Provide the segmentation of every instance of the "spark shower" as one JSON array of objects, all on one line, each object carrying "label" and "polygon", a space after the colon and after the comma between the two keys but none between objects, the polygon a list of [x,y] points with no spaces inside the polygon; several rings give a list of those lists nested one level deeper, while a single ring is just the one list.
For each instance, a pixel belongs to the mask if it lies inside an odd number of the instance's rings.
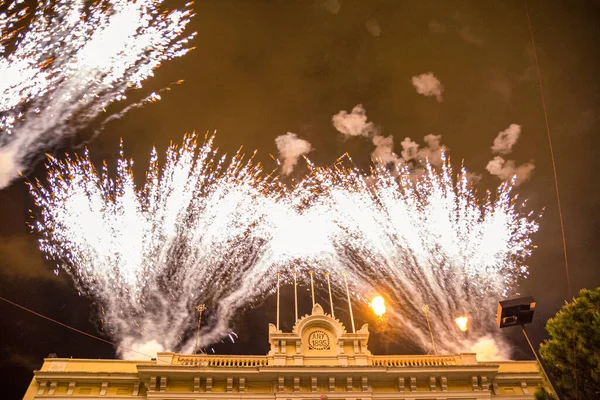
[{"label": "spark shower", "polygon": [[[527,274],[526,262],[533,248],[531,237],[539,229],[535,216],[525,211],[510,183],[501,184],[495,193],[480,199],[468,181],[466,169],[455,175],[446,159],[438,171],[428,164],[419,175],[404,169],[394,172],[379,164],[367,175],[340,159],[333,167],[321,168],[309,164],[310,173],[290,188],[262,170],[261,166],[239,153],[232,157],[219,156],[213,148],[214,137],[208,137],[200,144],[196,136],[187,134],[182,145],[169,147],[163,168],[159,167],[158,154],[153,150],[144,186],[136,188],[130,162],[121,154],[114,179],[105,165],[98,171],[86,154],[61,160],[49,159],[47,182],[38,181],[29,185],[40,211],[32,227],[40,236],[40,246],[45,254],[71,275],[80,291],[98,300],[102,328],[123,347],[118,350],[123,357],[140,357],[124,348],[143,352],[170,351],[190,352],[194,346],[194,307],[198,302],[210,305],[212,317],[202,332],[202,346],[226,336],[235,313],[248,306],[259,303],[273,287],[277,270],[290,282],[295,271],[300,278],[312,270],[318,276],[330,272],[335,293],[342,297],[342,272],[347,272],[354,298],[368,299],[375,294],[383,294],[389,307],[386,316],[395,336],[412,341],[427,353],[431,346],[426,324],[419,310],[426,303],[430,308],[429,317],[440,352],[476,351],[484,357],[508,357],[510,353],[494,324],[495,303],[514,289],[518,278]],[[471,322],[468,333],[460,331],[453,320],[464,314]]]},{"label": "spark shower", "polygon": [[47,150],[52,148],[97,119],[100,126],[112,119],[117,118],[131,108],[161,98],[158,93],[153,92],[137,103],[131,104],[118,113],[105,119],[101,115],[111,103],[125,99],[129,88],[141,88],[142,84],[162,62],[181,56],[189,51],[188,44],[194,34],[183,36],[192,14],[190,2],[180,9],[165,11],[161,0],[101,0],[92,2],[84,0],[18,1],[0,3],[0,189],[6,186]]}]

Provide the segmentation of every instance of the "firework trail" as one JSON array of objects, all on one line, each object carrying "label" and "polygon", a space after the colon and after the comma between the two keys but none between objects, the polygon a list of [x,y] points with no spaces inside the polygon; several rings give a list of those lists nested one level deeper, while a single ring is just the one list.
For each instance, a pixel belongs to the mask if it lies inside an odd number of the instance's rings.
[{"label": "firework trail", "polygon": [[[103,307],[110,332],[122,345],[140,350],[152,345],[152,350],[189,351],[193,348],[194,307],[198,302],[209,303],[214,316],[202,333],[203,346],[228,334],[235,311],[259,302],[273,286],[275,271],[283,271],[283,278],[291,279],[291,271],[331,272],[338,294],[342,297],[341,272],[349,273],[354,295],[365,298],[377,293],[387,297],[394,330],[422,349],[430,349],[429,334],[420,308],[427,303],[439,350],[446,352],[482,351],[483,344],[495,346],[495,356],[506,356],[503,340],[494,327],[495,305],[527,271],[525,262],[532,249],[531,236],[538,228],[531,215],[523,213],[510,184],[500,185],[497,195],[480,202],[462,170],[455,178],[446,160],[438,172],[428,165],[423,174],[393,173],[378,165],[369,176],[340,162],[330,168],[311,168],[312,172],[290,189],[285,187],[238,154],[228,164],[225,158],[216,159],[212,137],[198,149],[194,137],[187,136],[181,148],[170,147],[165,165],[160,171],[154,151],[144,187],[136,191],[128,160],[119,160],[116,180],[109,179],[105,168],[99,175],[86,156],[49,163],[48,183],[32,185],[32,192],[42,214],[33,227],[41,236],[41,249],[71,274],[81,291],[89,291]],[[453,318],[465,314],[472,320],[468,334],[458,331]]]},{"label": "firework trail", "polygon": [[[37,1],[34,8],[27,8],[22,1],[13,1],[0,16],[0,188],[7,186],[42,150],[52,147],[97,117],[109,104],[125,98],[125,92],[132,87],[140,88],[142,83],[163,61],[184,55],[189,50],[186,45],[193,35],[182,37],[183,33],[192,15],[189,2],[184,8],[171,11],[161,11],[162,1],[150,0],[127,1],[123,0],[103,0],[90,3],[84,0]],[[159,96],[151,94],[141,102],[154,100]]]}]

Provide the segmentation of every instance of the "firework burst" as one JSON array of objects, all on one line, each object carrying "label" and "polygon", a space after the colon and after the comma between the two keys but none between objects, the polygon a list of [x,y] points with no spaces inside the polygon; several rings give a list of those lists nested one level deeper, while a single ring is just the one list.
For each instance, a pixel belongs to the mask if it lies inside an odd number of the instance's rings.
[{"label": "firework burst", "polygon": [[[189,2],[182,10],[161,11],[162,1],[150,0],[127,1],[121,0],[104,0],[91,3],[83,0],[66,1],[38,1],[33,8],[26,7],[23,1],[13,1],[0,16],[0,123],[0,188],[6,186],[42,148],[50,147],[87,124],[101,113],[111,103],[124,99],[127,89],[140,86],[163,61],[181,56],[189,50],[186,46],[192,36],[182,36],[192,15]],[[152,93],[142,102],[156,99],[157,95]]]},{"label": "firework burst", "polygon": [[[424,349],[429,349],[429,333],[420,309],[426,304],[439,349],[445,352],[482,351],[475,345],[488,341],[502,351],[502,340],[493,326],[495,303],[517,285],[517,279],[527,273],[526,261],[532,250],[531,235],[539,229],[531,214],[524,214],[510,183],[501,184],[495,197],[490,194],[480,202],[463,169],[455,178],[448,161],[437,172],[429,164],[420,175],[406,170],[394,173],[379,165],[368,176],[341,161],[330,168],[311,167],[311,173],[292,188],[286,188],[277,180],[262,173],[261,168],[238,154],[229,161],[212,151],[213,137],[199,147],[194,136],[186,136],[182,148],[169,147],[164,167],[159,170],[156,151],[152,155],[145,186],[136,190],[130,162],[121,157],[118,163],[116,179],[109,178],[105,166],[99,174],[86,156],[63,161],[49,160],[48,184],[32,184],[32,192],[42,213],[33,227],[41,236],[41,249],[71,274],[80,289],[90,291],[104,308],[111,332],[124,346],[136,348],[153,341],[160,350],[191,351],[194,304],[207,302],[214,311],[202,336],[203,345],[227,335],[235,311],[260,301],[273,286],[275,271],[283,271],[283,279],[292,279],[292,272],[330,272],[333,285],[341,295],[341,272],[348,272],[355,296],[365,299],[382,293],[388,306],[387,319],[400,332],[405,332],[410,342]],[[471,322],[467,335],[456,328],[454,318],[466,314]]]},{"label": "firework burst", "polygon": [[[312,205],[330,226],[329,242],[336,252],[327,263],[317,263],[318,269],[347,271],[355,285],[354,291],[363,298],[383,292],[389,300],[391,323],[422,348],[430,348],[430,338],[421,308],[429,304],[431,324],[443,351],[452,353],[477,349],[477,343],[490,342],[495,348],[490,350],[494,356],[506,356],[510,354],[495,326],[493,318],[497,302],[517,286],[517,280],[527,274],[526,261],[532,250],[531,235],[539,229],[532,214],[523,214],[523,206],[512,192],[512,183],[501,184],[495,197],[488,193],[484,201],[479,201],[464,169],[454,178],[449,162],[444,161],[440,172],[428,165],[418,176],[404,169],[398,175],[381,166],[376,167],[368,177],[358,171],[341,166],[331,169],[317,169],[311,179],[320,192],[319,201]],[[456,329],[454,318],[466,314],[474,321],[468,336]]]},{"label": "firework burst", "polygon": [[218,318],[213,335],[204,335],[204,341],[215,341],[225,331],[234,311],[247,303],[252,296],[251,286],[264,278],[259,271],[261,244],[265,239],[260,225],[277,199],[267,192],[267,181],[260,177],[260,168],[238,154],[227,164],[225,157],[217,158],[212,148],[212,137],[199,147],[194,136],[187,136],[181,148],[173,146],[167,150],[165,167],[158,169],[157,153],[153,151],[145,185],[140,190],[136,189],[130,161],[120,158],[115,179],[109,178],[105,166],[100,174],[91,163],[86,153],[83,157],[61,161],[51,159],[48,165],[48,190],[38,182],[31,190],[42,211],[40,220],[32,227],[42,234],[41,249],[50,257],[59,261],[72,277],[81,291],[90,291],[104,309],[107,330],[126,347],[140,348],[140,344],[155,340],[159,349],[190,349],[191,343],[181,336],[188,333],[191,313],[197,301],[209,302],[214,309],[218,304]]}]

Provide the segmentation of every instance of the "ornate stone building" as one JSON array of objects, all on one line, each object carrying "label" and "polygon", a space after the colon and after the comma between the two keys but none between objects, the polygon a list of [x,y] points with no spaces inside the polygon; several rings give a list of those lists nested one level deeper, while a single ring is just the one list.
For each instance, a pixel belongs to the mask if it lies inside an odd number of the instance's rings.
[{"label": "ornate stone building", "polygon": [[535,361],[517,361],[478,362],[475,354],[398,356],[377,356],[370,353],[367,346],[369,335],[367,324],[355,333],[348,333],[339,321],[324,313],[320,305],[316,303],[310,315],[298,319],[291,333],[280,332],[274,325],[269,325],[269,341],[271,348],[267,356],[199,355],[160,353],[154,361],[101,360],[46,358],[41,369],[34,372],[34,377],[25,395],[24,399],[70,399],[74,397],[92,399],[115,399],[130,398],[170,400],[207,399],[336,399],[340,400],[391,399],[467,400],[490,399],[532,399],[536,387],[542,383]]}]

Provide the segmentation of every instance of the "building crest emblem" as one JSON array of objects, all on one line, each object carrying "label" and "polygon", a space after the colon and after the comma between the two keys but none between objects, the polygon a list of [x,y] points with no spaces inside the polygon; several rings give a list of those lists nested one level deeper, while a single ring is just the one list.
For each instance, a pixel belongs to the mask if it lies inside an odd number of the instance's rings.
[{"label": "building crest emblem", "polygon": [[309,350],[330,350],[330,343],[329,336],[323,331],[318,330],[311,333],[308,337]]}]

